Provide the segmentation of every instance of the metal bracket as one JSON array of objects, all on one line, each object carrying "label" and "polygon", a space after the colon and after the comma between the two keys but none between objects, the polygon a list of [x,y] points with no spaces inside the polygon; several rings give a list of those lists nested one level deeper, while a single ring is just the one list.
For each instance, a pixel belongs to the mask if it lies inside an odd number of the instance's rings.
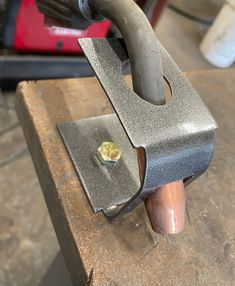
[{"label": "metal bracket", "polygon": [[[208,167],[211,161],[214,149],[214,137],[213,130],[218,126],[197,93],[159,42],[164,77],[172,90],[172,100],[164,106],[155,106],[143,100],[128,87],[123,77],[122,67],[128,56],[121,40],[113,39],[80,39],[79,43],[95,72],[115,111],[117,116],[95,118],[74,122],[61,123],[58,127],[67,148],[69,152],[94,211],[104,210],[110,217],[114,217],[122,210],[128,211],[144,200],[158,187],[177,180],[183,180],[188,183],[202,174]],[[94,154],[102,141],[107,141],[110,137],[115,143],[120,144],[122,149],[128,146],[124,161],[118,166],[111,170],[96,163],[94,159]],[[145,178],[141,187],[139,187],[138,166],[133,149],[144,148],[146,160]],[[114,135],[113,131],[118,129],[118,136]]]},{"label": "metal bracket", "polygon": [[[117,206],[123,205],[131,199],[140,188],[140,184],[137,159],[135,150],[128,139],[115,113],[110,115],[102,116],[71,122],[63,123],[59,125],[59,129],[81,181],[94,211],[97,212],[103,210],[107,216],[112,217],[113,213],[117,210]],[[103,141],[111,141],[118,145],[122,152],[121,160],[115,165],[106,166],[101,163],[96,154],[99,146]]]}]

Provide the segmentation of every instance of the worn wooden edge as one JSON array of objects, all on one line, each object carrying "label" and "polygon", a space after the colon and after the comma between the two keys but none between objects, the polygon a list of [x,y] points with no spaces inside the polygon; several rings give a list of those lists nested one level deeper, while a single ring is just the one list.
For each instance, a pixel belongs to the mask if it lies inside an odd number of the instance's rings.
[{"label": "worn wooden edge", "polygon": [[[222,283],[216,284],[220,281],[230,281],[232,274],[229,274],[229,268],[232,264],[226,257],[221,259],[226,266],[219,265],[216,261],[214,263],[213,259],[217,259],[223,249],[224,245],[227,245],[231,239],[228,237],[228,233],[224,232],[223,226],[228,219],[228,214],[219,214],[218,210],[210,207],[206,201],[205,204],[203,198],[206,194],[206,200],[208,200],[208,195],[215,194],[220,195],[222,190],[218,189],[223,187],[224,195],[228,193],[232,183],[232,174],[223,174],[224,178],[219,179],[215,176],[217,174],[215,165],[213,170],[201,178],[196,185],[191,188],[198,191],[191,197],[189,202],[192,208],[196,205],[195,214],[187,214],[189,221],[193,221],[193,223],[186,232],[186,236],[177,237],[174,240],[179,248],[182,241],[186,244],[186,239],[191,239],[191,235],[194,240],[190,243],[190,247],[194,248],[194,253],[192,249],[192,255],[190,256],[191,249],[187,248],[187,258],[196,259],[196,263],[200,263],[199,266],[193,264],[193,260],[186,260],[187,264],[184,264],[184,273],[187,272],[186,282],[191,281],[195,271],[196,279],[198,275],[198,271],[204,272],[204,269],[208,268],[203,274],[214,283],[213,285],[226,285]],[[72,218],[70,221],[63,220],[63,214],[59,213],[61,208],[66,202],[60,200],[60,196],[54,197],[50,198],[47,193],[46,197],[48,205],[57,205],[56,207],[57,211],[50,210],[56,232],[62,230],[59,238],[63,253],[69,269],[71,271],[72,279],[75,285],[80,285],[78,281],[77,272],[80,263],[76,260],[80,254],[77,246],[80,242],[75,240],[76,235],[76,228],[71,225]],[[221,100],[222,94],[217,93],[217,89],[224,91],[221,87],[223,80],[219,79],[223,72],[213,71],[209,73],[205,71],[201,73],[197,72],[187,74],[188,78],[192,79],[192,83],[197,89],[197,83],[200,91],[204,94],[203,99],[208,105],[213,114],[218,116],[219,119],[224,123],[230,123],[233,121],[226,118],[223,122],[223,118],[226,117],[226,111],[222,111],[221,105],[231,101],[231,89],[234,89],[234,86],[230,88],[226,87],[226,91],[228,95],[224,94],[225,100]],[[161,258],[162,254],[164,258],[166,253],[172,251],[174,256],[180,253],[181,249],[178,250],[174,253],[175,249],[171,247],[171,242],[173,246],[173,240],[166,238],[165,240],[169,243],[164,244],[164,239],[158,240],[168,248],[166,249],[161,247],[154,253],[147,251],[147,258],[142,257],[144,261],[142,265],[148,272],[146,275],[151,283],[148,285],[159,285],[159,283],[151,277],[152,272],[147,265],[148,264],[156,265],[151,263],[151,259],[160,259],[165,268],[169,268]],[[39,118],[31,118],[30,114],[27,114],[27,107],[21,113],[22,117],[26,117],[26,121],[32,121],[28,123],[21,120],[25,126],[29,126],[30,134],[33,129],[35,121]],[[27,95],[37,94],[39,92],[33,83],[21,83],[20,88],[27,89]],[[219,219],[218,224],[213,217],[208,217],[207,221],[204,216],[200,219],[196,219],[200,211],[202,216],[204,211],[203,207],[209,208],[210,212],[215,215],[217,220]],[[175,267],[176,271],[173,277],[176,278],[178,273],[182,277],[177,278],[180,282],[176,284],[182,286],[183,272],[176,272],[181,270],[180,262],[179,265],[171,264],[171,266]],[[47,151],[39,155],[35,150],[30,151],[36,159],[43,161],[48,154],[44,154],[54,150],[48,149]],[[89,274],[93,273],[93,269],[83,264],[83,270],[85,274],[85,278],[81,283],[87,283]],[[20,91],[18,92],[17,105],[21,108],[26,104],[25,98]],[[87,204],[85,197],[82,201],[86,204],[83,209],[88,215],[85,214],[88,226],[93,224],[89,222],[90,209]],[[40,144],[40,138],[34,135],[34,139],[31,138],[32,134],[27,135],[29,143],[31,139],[33,144]],[[44,166],[44,170],[47,172],[44,176],[45,179],[49,178],[50,180],[54,180],[54,175],[49,173],[48,166]],[[224,133],[219,131],[221,138],[217,141],[224,143],[223,138],[228,135],[228,130]],[[225,153],[223,152],[217,158],[216,164],[220,164]],[[232,80],[231,79],[232,77],[229,72],[225,72],[225,74],[230,80],[226,81],[231,84]],[[50,186],[53,193],[56,189],[56,185],[52,183]],[[137,278],[143,275],[141,270],[139,267],[140,273],[136,273]],[[221,148],[232,148],[226,145],[224,146],[218,146],[221,152]],[[47,188],[48,186],[43,181],[42,188]],[[210,74],[209,78],[201,83],[203,78],[207,77]],[[203,193],[197,189],[202,187],[204,187]],[[115,284],[109,284],[101,283],[100,285],[117,285]],[[65,227],[63,228],[57,220],[57,218]],[[222,200],[223,197],[218,196],[224,203],[226,198]],[[168,277],[162,277],[166,278],[169,283],[170,272]],[[231,180],[227,182],[224,181],[222,186],[222,181],[227,179]],[[54,140],[50,138],[50,134],[48,134],[48,140]],[[154,277],[162,278],[160,274]],[[200,196],[194,195],[199,193],[203,194]],[[161,269],[161,265],[158,265],[158,270]],[[204,235],[205,235],[206,242],[202,237]],[[109,227],[107,224],[107,232],[109,231]],[[209,86],[213,87],[211,92]],[[231,115],[232,108],[229,108]],[[217,253],[210,253],[211,250]],[[53,165],[53,161],[48,163]],[[71,165],[70,171],[71,169],[71,173],[73,169]],[[80,185],[76,183],[76,188]],[[203,247],[207,247],[205,252]],[[215,251],[215,247],[220,249]],[[133,266],[132,270],[137,270]],[[152,234],[149,235],[152,240]],[[86,251],[83,249],[83,255]],[[214,267],[213,269],[209,269],[209,267]],[[68,250],[67,247],[73,248]],[[88,249],[86,254],[89,255]],[[39,105],[36,109],[40,109]],[[43,117],[42,113],[39,117]],[[225,172],[229,172],[227,168]],[[120,278],[120,276],[116,276],[116,278]],[[156,284],[152,284],[154,280]],[[227,138],[225,142],[229,141]],[[220,186],[216,188],[219,183]],[[66,228],[66,235],[64,232]],[[217,241],[218,236],[220,240]],[[75,258],[71,255],[77,256]],[[192,267],[189,266],[191,262]],[[214,90],[215,94],[212,94]],[[18,103],[21,100],[21,104]],[[232,165],[232,159],[230,163]],[[39,163],[35,164],[39,166]],[[214,190],[210,189],[214,187]],[[217,215],[221,215],[218,218]],[[129,229],[129,225],[126,229]],[[71,241],[73,242],[71,247]],[[227,276],[223,273],[227,273]],[[45,148],[46,143],[43,147]],[[217,227],[216,230],[213,228]],[[25,84],[28,86],[23,86]],[[38,95],[39,99],[40,95]],[[31,101],[30,105],[32,105]]]},{"label": "worn wooden edge", "polygon": [[[38,133],[34,132],[35,128],[35,119],[31,117],[26,107],[27,105],[25,98],[28,94],[37,93],[37,90],[33,82],[21,82],[18,86],[17,90],[16,105],[16,109],[21,125],[24,126],[23,130],[26,141],[28,145],[31,156],[32,156],[35,169],[38,176],[42,191],[50,190],[50,195],[44,193],[44,196],[57,237],[61,249],[72,281],[74,285],[89,285],[92,279],[92,269],[86,269],[81,258],[73,233],[70,222],[62,210],[64,210],[63,202],[56,196],[57,190],[54,179],[50,171],[50,167],[45,159],[46,154],[41,151],[44,150],[40,139]],[[22,92],[24,89],[24,95]]]}]

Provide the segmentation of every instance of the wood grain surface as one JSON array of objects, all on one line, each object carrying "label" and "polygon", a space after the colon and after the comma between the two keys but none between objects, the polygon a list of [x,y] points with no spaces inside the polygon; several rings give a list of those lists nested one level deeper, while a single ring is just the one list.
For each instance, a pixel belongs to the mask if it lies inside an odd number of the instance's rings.
[{"label": "wood grain surface", "polygon": [[21,83],[18,89],[17,104],[17,110],[41,185],[63,254],[74,285],[91,285],[95,286],[122,285],[154,286],[159,285],[208,285],[234,285],[235,277],[235,130],[235,70],[226,70],[222,71],[203,71],[187,73],[187,76],[199,93],[216,119],[220,128],[216,132],[217,147],[215,156],[209,171],[187,188],[187,217],[185,230],[177,236],[164,236],[156,234],[152,231],[143,205],[128,215],[116,220],[111,224],[106,220],[102,213],[97,214],[93,213],[56,128],[56,124],[65,121],[79,119],[112,112],[110,105],[96,78],[50,81],[28,82]]}]

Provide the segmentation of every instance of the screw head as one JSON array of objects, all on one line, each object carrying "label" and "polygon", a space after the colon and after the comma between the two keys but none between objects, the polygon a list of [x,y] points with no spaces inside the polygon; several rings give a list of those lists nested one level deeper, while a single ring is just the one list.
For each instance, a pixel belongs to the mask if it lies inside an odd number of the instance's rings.
[{"label": "screw head", "polygon": [[120,149],[115,143],[111,142],[103,142],[98,149],[97,153],[98,157],[102,163],[106,165],[110,164],[114,164],[118,162],[120,160],[122,153]]}]

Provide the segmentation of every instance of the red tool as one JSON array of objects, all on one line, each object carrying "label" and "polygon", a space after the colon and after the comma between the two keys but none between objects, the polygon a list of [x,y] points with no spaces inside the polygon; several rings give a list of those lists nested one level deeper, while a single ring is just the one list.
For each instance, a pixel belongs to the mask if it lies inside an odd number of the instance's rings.
[{"label": "red tool", "polygon": [[63,28],[57,27],[47,28],[44,24],[44,16],[38,10],[36,6],[35,0],[22,0],[17,16],[16,21],[16,25],[14,43],[14,49],[21,52],[52,53],[59,53],[80,54],[81,52],[80,48],[77,43],[78,38],[90,37],[94,38],[107,37],[111,23],[107,21],[90,25],[86,30],[74,30]]},{"label": "red tool", "polygon": [[[31,79],[58,78],[88,76],[92,72],[84,57],[73,57],[77,55],[82,55],[79,45],[77,43],[77,39],[86,37],[95,38],[106,37],[110,35],[110,29],[111,25],[110,21],[106,21],[92,24],[84,29],[74,30],[58,27],[46,28],[44,21],[44,16],[38,10],[36,6],[36,0],[6,0],[7,4],[3,11],[0,11],[0,83],[4,82],[7,80],[15,81]],[[136,1],[148,16],[152,25],[155,26],[164,7],[167,3],[167,0],[138,0]]]}]

